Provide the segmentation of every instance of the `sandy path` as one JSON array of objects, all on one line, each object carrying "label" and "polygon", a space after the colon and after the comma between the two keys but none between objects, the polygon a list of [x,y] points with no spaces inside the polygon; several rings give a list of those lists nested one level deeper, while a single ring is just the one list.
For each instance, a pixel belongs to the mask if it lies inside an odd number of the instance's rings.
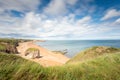
[{"label": "sandy path", "polygon": [[[32,42],[29,42],[19,43],[19,45],[17,48],[19,53],[20,51],[20,54],[17,54],[22,57],[36,62],[42,65],[43,66],[47,66],[45,67],[50,66],[57,66],[65,64],[65,63],[70,59],[65,56],[61,54],[56,54],[40,46],[36,45],[31,41]],[[38,48],[40,50],[40,54],[41,58],[31,59],[30,59],[25,56],[24,57],[25,51],[29,48]]]}]

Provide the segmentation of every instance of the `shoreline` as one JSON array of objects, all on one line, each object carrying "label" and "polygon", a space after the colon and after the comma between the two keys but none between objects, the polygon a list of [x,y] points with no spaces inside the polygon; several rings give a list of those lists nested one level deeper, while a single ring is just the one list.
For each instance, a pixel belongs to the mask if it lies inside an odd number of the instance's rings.
[{"label": "shoreline", "polygon": [[[52,66],[60,66],[65,64],[69,59],[67,56],[60,54],[56,54],[51,51],[47,49],[37,45],[37,44],[34,43],[39,41],[34,40],[36,41],[32,40],[34,41],[31,41],[19,43],[19,47],[18,45],[17,49],[19,53],[18,55],[26,59],[36,62],[45,67]],[[25,55],[24,57],[25,51],[29,48],[36,48],[40,50],[40,56],[42,56],[42,58],[37,58],[33,59],[27,58]]]}]

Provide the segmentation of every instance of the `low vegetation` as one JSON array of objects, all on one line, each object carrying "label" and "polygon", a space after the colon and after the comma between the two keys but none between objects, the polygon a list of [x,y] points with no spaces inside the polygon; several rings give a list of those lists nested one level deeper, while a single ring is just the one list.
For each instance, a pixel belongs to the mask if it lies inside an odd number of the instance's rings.
[{"label": "low vegetation", "polygon": [[19,41],[20,42],[24,42],[29,41],[31,40],[20,39],[8,38],[0,38],[0,43],[6,43],[11,45],[18,46]]},{"label": "low vegetation", "polygon": [[0,52],[5,52],[9,54],[14,53],[14,54],[18,53],[18,52],[15,46],[11,44],[5,43],[0,43]]},{"label": "low vegetation", "polygon": [[39,49],[35,48],[29,48],[25,51],[39,51]]},{"label": "low vegetation", "polygon": [[15,54],[19,52],[17,50],[16,47],[17,47],[19,42],[23,42],[30,41],[30,40],[16,39],[10,39],[4,38],[0,38],[0,52],[10,53],[8,54],[13,53]]},{"label": "low vegetation", "polygon": [[120,49],[111,47],[99,46],[96,46],[89,48],[79,53],[68,61],[67,63],[71,63],[74,62],[72,63],[77,62],[84,61],[90,59],[92,59],[98,57],[102,55],[105,55],[113,53],[120,52]]},{"label": "low vegetation", "polygon": [[31,61],[29,61],[18,56],[11,54],[0,53],[0,80],[37,80],[37,79],[42,77],[44,73],[42,72],[44,71],[43,67],[36,63]]},{"label": "low vegetation", "polygon": [[28,48],[25,53],[25,56],[29,56],[28,57],[33,59],[36,58],[40,58],[40,53],[39,49],[35,48]]},{"label": "low vegetation", "polygon": [[120,61],[120,54],[119,52],[117,53],[105,55],[100,56],[91,60],[83,62],[79,62],[72,64],[74,63],[64,65],[64,66],[49,67],[45,68],[34,62],[29,61],[18,56],[11,54],[0,53],[0,80],[33,80],[120,80]]}]

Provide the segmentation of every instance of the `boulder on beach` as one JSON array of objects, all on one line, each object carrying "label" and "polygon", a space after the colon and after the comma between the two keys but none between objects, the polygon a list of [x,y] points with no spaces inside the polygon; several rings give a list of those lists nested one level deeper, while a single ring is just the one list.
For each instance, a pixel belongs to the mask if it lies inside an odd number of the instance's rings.
[{"label": "boulder on beach", "polygon": [[26,55],[27,57],[32,59],[36,58],[40,58],[40,53],[39,49],[35,48],[28,48],[25,53],[25,57]]}]

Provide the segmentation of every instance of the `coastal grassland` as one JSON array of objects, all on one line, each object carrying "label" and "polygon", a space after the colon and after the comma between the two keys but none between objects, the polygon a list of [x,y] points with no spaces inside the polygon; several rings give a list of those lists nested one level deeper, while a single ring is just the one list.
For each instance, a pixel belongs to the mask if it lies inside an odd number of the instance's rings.
[{"label": "coastal grassland", "polygon": [[6,50],[6,46],[4,44],[0,44],[0,50],[1,52]]},{"label": "coastal grassland", "polygon": [[73,63],[71,62],[75,63],[73,62],[78,62],[87,60],[95,58],[100,56],[109,54],[113,54],[117,52],[120,52],[120,49],[118,48],[111,47],[101,46],[93,46],[95,47],[91,47],[83,51],[78,53],[77,55],[70,59],[67,63]]},{"label": "coastal grassland", "polygon": [[29,48],[25,51],[39,51],[39,49],[35,48]]},{"label": "coastal grassland", "polygon": [[24,39],[20,39],[8,38],[0,38],[0,43],[6,43],[11,45],[18,46],[19,41],[20,42],[25,42],[30,41],[32,40]]},{"label": "coastal grassland", "polygon": [[16,47],[18,46],[19,42],[23,42],[30,41],[30,40],[16,39],[15,39],[11,38],[13,39],[7,38],[0,38],[0,52],[10,53],[8,54],[13,53],[15,54],[19,52],[17,50]]},{"label": "coastal grassland", "polygon": [[0,52],[5,52],[9,54],[14,53],[14,54],[18,53],[16,47],[14,45],[5,43],[0,43]]},{"label": "coastal grassland", "polygon": [[43,77],[41,76],[44,76],[45,72],[43,68],[43,67],[36,63],[31,61],[29,61],[18,56],[11,54],[0,53],[0,80],[26,80],[24,79],[29,80],[33,79],[31,80],[36,80]]},{"label": "coastal grassland", "polygon": [[8,54],[0,53],[0,80],[34,80],[120,80],[120,54],[119,52],[115,52],[117,53],[111,54],[103,55],[87,61],[81,62],[72,63],[66,64],[62,66],[50,67],[43,67],[38,64],[34,62],[29,61],[13,54]]}]

